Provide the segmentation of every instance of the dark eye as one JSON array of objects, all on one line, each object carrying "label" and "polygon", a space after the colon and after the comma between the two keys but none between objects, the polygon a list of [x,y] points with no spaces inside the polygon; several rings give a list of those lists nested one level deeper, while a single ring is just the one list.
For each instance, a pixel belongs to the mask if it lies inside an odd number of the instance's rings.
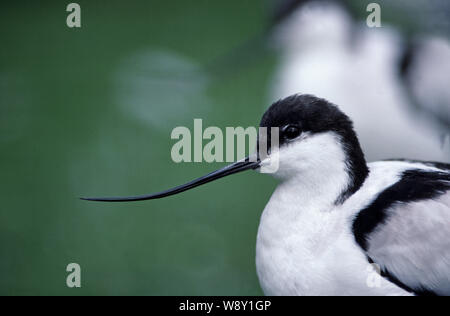
[{"label": "dark eye", "polygon": [[300,135],[300,131],[299,127],[298,127],[294,125],[288,125],[283,128],[283,134],[286,138],[291,139],[293,139],[299,136]]}]

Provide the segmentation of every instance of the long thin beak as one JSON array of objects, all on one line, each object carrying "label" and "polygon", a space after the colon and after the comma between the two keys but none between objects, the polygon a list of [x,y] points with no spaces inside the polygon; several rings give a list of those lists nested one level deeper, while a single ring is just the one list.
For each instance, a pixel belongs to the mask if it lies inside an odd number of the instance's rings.
[{"label": "long thin beak", "polygon": [[83,200],[93,201],[112,202],[121,202],[140,201],[161,198],[177,194],[207,183],[224,177],[230,175],[251,169],[257,169],[261,163],[258,161],[250,161],[249,157],[229,165],[223,168],[196,179],[192,181],[182,185],[157,193],[146,195],[139,196],[121,197],[113,197],[91,198],[80,198]]}]

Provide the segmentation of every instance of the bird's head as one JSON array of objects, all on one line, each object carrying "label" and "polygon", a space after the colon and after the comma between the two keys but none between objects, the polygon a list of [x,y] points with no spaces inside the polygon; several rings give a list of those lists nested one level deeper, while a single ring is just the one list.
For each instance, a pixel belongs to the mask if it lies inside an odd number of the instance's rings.
[{"label": "bird's head", "polygon": [[355,163],[365,164],[364,157],[351,121],[338,107],[323,99],[310,95],[294,95],[273,103],[263,115],[260,126],[267,127],[270,134],[270,127],[277,127],[279,131],[279,168],[275,175],[281,178],[287,178],[299,175],[308,171],[313,171],[319,174],[342,163]]},{"label": "bird's head", "polygon": [[[118,202],[143,200],[160,198],[179,193],[229,175],[248,170],[262,171],[264,166],[271,160],[278,159],[273,174],[283,180],[295,178],[304,179],[304,181],[314,181],[318,179],[322,181],[332,180],[334,175],[349,175],[345,179],[345,186],[349,186],[344,191],[343,198],[357,190],[365,179],[368,173],[365,159],[351,121],[338,107],[323,99],[310,95],[293,95],[272,104],[262,117],[260,126],[267,129],[265,154],[260,154],[242,160],[185,184],[159,193],[141,196],[112,198],[86,198],[86,200]],[[274,127],[278,132],[277,142],[273,142],[272,132]]]}]

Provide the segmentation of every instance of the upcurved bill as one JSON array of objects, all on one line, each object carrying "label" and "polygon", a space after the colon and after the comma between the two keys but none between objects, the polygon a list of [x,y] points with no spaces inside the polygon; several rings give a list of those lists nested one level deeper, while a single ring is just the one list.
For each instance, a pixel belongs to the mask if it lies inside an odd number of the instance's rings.
[{"label": "upcurved bill", "polygon": [[107,197],[82,198],[80,199],[90,201],[113,202],[124,202],[139,201],[155,199],[161,198],[177,194],[226,176],[241,172],[246,170],[255,169],[259,168],[260,162],[258,161],[251,161],[248,157],[244,159],[227,166],[223,168],[196,179],[187,183],[164,191],[152,194],[147,195],[124,197]]}]

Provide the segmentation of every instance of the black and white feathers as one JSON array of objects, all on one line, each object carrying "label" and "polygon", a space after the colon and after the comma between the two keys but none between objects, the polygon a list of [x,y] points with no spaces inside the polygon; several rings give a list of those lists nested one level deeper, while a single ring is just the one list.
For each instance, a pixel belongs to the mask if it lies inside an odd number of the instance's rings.
[{"label": "black and white feathers", "polygon": [[[267,295],[450,295],[450,168],[449,164],[412,161],[394,160],[366,163],[350,119],[334,105],[325,100],[309,95],[295,95],[276,102],[265,112],[260,126],[280,127],[279,169],[275,174],[281,181],[266,207],[261,218],[257,242],[257,269],[262,287]],[[368,266],[374,263],[380,268],[382,277],[379,286],[367,286]],[[283,136],[284,127],[296,125],[301,130],[294,139]],[[410,143],[405,145],[414,146],[415,139],[410,139]]]},{"label": "black and white feathers", "polygon": [[402,288],[416,294],[450,295],[450,165],[446,164],[414,162],[416,164],[405,168],[397,182],[380,192],[373,201],[358,213],[353,224],[353,230],[356,240],[372,262],[379,264],[384,276]]}]

